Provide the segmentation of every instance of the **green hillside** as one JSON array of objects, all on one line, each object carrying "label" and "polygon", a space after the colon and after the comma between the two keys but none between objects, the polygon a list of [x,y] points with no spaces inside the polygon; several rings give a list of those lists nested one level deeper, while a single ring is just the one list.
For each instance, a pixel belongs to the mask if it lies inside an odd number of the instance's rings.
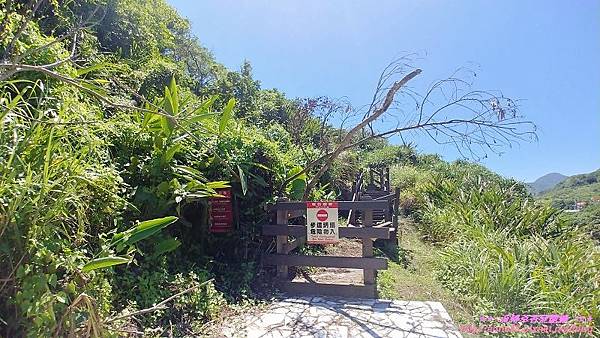
[{"label": "green hillside", "polygon": [[600,169],[590,173],[572,176],[557,185],[553,189],[541,194],[540,198],[547,200],[551,200],[553,205],[558,208],[567,209],[576,202],[581,201],[589,201],[594,197],[600,197]]},{"label": "green hillside", "polygon": [[550,190],[563,181],[569,177],[558,173],[549,173],[539,178],[533,182],[527,183],[528,188],[532,194],[536,195],[537,194],[541,194],[545,192]]},{"label": "green hillside", "polygon": [[578,202],[584,201],[590,203],[592,202],[592,197],[600,198],[600,169],[590,173],[572,176],[557,185],[552,189],[540,195],[540,199],[551,201],[554,207],[562,209],[571,209],[571,206]]},{"label": "green hillside", "polygon": [[586,229],[593,234],[593,238],[600,239],[600,169],[590,173],[571,176],[552,189],[539,196],[539,199],[549,202],[553,207],[565,210],[574,209],[577,202],[585,202],[585,205],[579,212],[565,213],[567,218],[573,221],[573,223]]}]

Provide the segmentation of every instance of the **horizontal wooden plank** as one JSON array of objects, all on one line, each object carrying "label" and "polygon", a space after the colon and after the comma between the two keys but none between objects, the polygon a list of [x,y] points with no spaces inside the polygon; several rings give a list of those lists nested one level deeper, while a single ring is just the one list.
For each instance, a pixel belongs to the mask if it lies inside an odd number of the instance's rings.
[{"label": "horizontal wooden plank", "polygon": [[289,211],[288,212],[288,216],[289,218],[293,218],[298,217],[305,216],[306,214],[305,210],[291,210]]},{"label": "horizontal wooden plank", "polygon": [[[389,202],[386,200],[372,200],[370,201],[338,201],[338,209],[341,210],[389,210]],[[283,210],[306,210],[306,202],[277,202],[276,204],[270,207],[270,211]]]},{"label": "horizontal wooden plank", "polygon": [[393,194],[389,194],[381,196],[374,198],[374,200],[389,200],[387,199],[395,197],[395,193],[391,193]]},{"label": "horizontal wooden plank", "polygon": [[328,256],[318,256],[273,254],[263,255],[263,264],[268,265],[306,266],[319,267],[351,268],[360,269],[382,270],[387,269],[387,260],[383,258],[350,257]]},{"label": "horizontal wooden plank", "polygon": [[[390,228],[393,232],[393,228],[357,227],[339,227],[339,236],[347,238],[362,238],[366,239],[370,238],[377,239],[390,239]],[[302,225],[275,225],[270,224],[261,226],[263,235],[268,236],[288,235],[297,237],[306,236],[306,226]]]},{"label": "horizontal wooden plank", "polygon": [[390,221],[386,221],[388,222],[378,223],[380,224],[376,224],[372,227],[381,228],[388,227],[392,226],[392,222]]},{"label": "horizontal wooden plank", "polygon": [[276,284],[281,291],[290,295],[309,295],[330,296],[334,296],[350,298],[367,298],[369,299],[376,298],[376,290],[375,285],[341,285],[331,284],[309,283],[285,281],[281,281]]}]

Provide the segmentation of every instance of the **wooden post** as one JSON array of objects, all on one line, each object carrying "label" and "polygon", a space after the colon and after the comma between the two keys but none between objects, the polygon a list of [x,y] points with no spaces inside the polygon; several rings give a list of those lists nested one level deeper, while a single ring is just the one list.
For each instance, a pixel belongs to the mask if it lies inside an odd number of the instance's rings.
[{"label": "wooden post", "polygon": [[393,243],[397,246],[398,246],[398,241],[401,234],[399,227],[399,222],[398,220],[400,211],[399,208],[400,189],[401,188],[397,187],[395,189],[395,193],[393,209],[393,226],[395,230],[394,239]]},{"label": "wooden post", "polygon": [[[276,249],[278,254],[287,254],[287,249],[288,235],[280,235],[276,237],[276,242],[277,246]],[[276,221],[278,225],[287,227],[288,217],[288,210],[277,210],[277,217]],[[277,265],[277,278],[284,280],[288,278],[288,266],[284,265]]]},{"label": "wooden post", "polygon": [[386,190],[388,193],[391,192],[390,175],[390,168],[388,167],[386,167]]},{"label": "wooden post", "polygon": [[[350,224],[354,225],[356,224],[355,220],[354,222],[355,214],[354,210],[350,209],[348,213],[348,223],[350,226]],[[357,196],[356,195],[356,188],[358,185],[358,180],[359,178],[357,174],[357,179],[356,181],[352,183],[352,195],[351,200],[354,201]]]},{"label": "wooden post", "polygon": [[[370,238],[362,238],[362,251],[363,257],[373,257],[373,240]],[[371,269],[363,269],[363,277],[365,285],[375,285],[375,270]],[[364,210],[363,227],[372,227],[373,223],[373,209]],[[367,200],[372,198],[366,198]]]}]

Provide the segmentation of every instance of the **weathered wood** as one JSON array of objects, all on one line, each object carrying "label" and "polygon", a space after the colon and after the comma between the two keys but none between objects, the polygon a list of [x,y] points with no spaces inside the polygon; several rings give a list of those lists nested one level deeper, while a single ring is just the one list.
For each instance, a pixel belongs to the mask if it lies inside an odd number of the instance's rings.
[{"label": "weathered wood", "polygon": [[[394,228],[385,228],[373,227],[369,228],[361,227],[339,227],[339,236],[347,238],[372,238],[387,239],[391,238],[390,229]],[[289,236],[302,237],[306,236],[306,226],[302,225],[290,225],[286,226],[283,224],[274,225],[268,224],[262,226],[262,233],[266,236],[280,236],[284,235]]]},{"label": "weathered wood", "polygon": [[285,248],[285,253],[288,253],[301,246],[305,243],[306,239],[306,237],[299,237],[292,240],[287,242]]},{"label": "weathered wood", "polygon": [[[368,257],[373,257],[373,243],[372,239],[368,238],[362,240],[362,249],[363,257],[370,258]],[[366,268],[363,271],[363,277],[365,285],[374,285],[375,281],[375,270]],[[372,227],[373,223],[373,210],[365,210],[364,213],[363,226],[366,228]]]},{"label": "weathered wood", "polygon": [[391,191],[390,186],[390,168],[388,167],[385,168],[386,174],[385,172],[386,178],[386,183],[385,187],[387,192]]},{"label": "weathered wood", "polygon": [[301,210],[288,210],[288,218],[292,218],[305,216],[306,215],[305,211]]},{"label": "weathered wood", "polygon": [[316,256],[300,255],[278,254],[268,254],[263,256],[263,264],[268,265],[305,266],[320,267],[345,268],[362,269],[376,269],[378,270],[387,269],[387,260],[383,258],[344,257],[336,256]]},{"label": "weathered wood", "polygon": [[[376,210],[389,210],[389,205],[388,201],[384,200],[372,200],[370,201],[338,201],[338,209],[341,210],[365,210],[369,209]],[[277,202],[275,205],[271,206],[270,210],[274,211],[281,210],[306,210],[306,202]]]},{"label": "weathered wood", "polygon": [[393,223],[390,221],[385,221],[387,222],[380,223],[373,226],[374,229],[379,228],[388,227],[392,225]]},{"label": "weathered wood", "polygon": [[[286,247],[288,240],[288,235],[277,235],[276,240],[277,247],[276,249],[278,254],[285,254],[288,252]],[[287,223],[288,219],[287,214],[287,210],[277,210],[277,222],[281,228],[287,228]],[[288,276],[288,267],[285,265],[277,265],[277,277],[281,279],[286,279]]]},{"label": "weathered wood", "polygon": [[282,281],[277,283],[278,288],[283,292],[295,295],[311,295],[334,296],[352,298],[376,298],[376,292],[375,285],[340,285],[332,284],[310,283],[294,282],[286,281]]},{"label": "weathered wood", "polygon": [[395,195],[393,192],[392,194],[388,194],[377,197],[372,200],[378,201],[380,200],[384,200],[388,201],[391,198],[395,196]]}]

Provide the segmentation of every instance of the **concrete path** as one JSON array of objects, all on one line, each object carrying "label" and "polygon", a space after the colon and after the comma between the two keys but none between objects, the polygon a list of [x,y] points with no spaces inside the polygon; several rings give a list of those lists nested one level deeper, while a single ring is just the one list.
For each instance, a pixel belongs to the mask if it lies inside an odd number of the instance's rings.
[{"label": "concrete path", "polygon": [[289,298],[274,302],[264,311],[258,314],[244,316],[230,321],[221,333],[226,337],[247,337],[251,338],[266,337],[372,337],[462,337],[440,302],[397,301],[333,298],[319,297],[304,297],[302,298]]}]

